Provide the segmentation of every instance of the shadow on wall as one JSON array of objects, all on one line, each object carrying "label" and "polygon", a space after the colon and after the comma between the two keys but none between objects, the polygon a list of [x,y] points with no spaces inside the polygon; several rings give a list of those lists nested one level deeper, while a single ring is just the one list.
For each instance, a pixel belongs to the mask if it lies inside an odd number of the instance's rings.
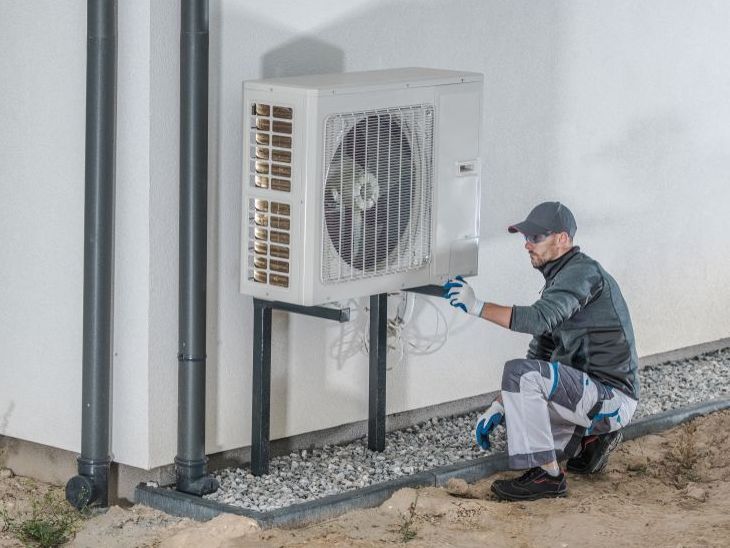
[{"label": "shadow on wall", "polygon": [[[240,225],[224,221],[232,218],[240,222],[242,141],[241,112],[241,81],[266,77],[279,77],[344,71],[344,54],[342,50],[313,36],[294,36],[290,30],[276,26],[247,11],[242,4],[219,1],[211,3],[210,67],[209,176],[209,266],[207,316],[208,355],[207,374],[206,430],[209,434],[208,450],[220,450],[219,433],[226,429],[220,423],[221,413],[228,414],[235,402],[228,401],[221,387],[227,385],[227,372],[234,371],[242,376],[240,383],[245,393],[250,391],[251,377],[253,300],[239,295]],[[291,317],[289,313],[274,311],[272,315],[272,349],[271,412],[272,435],[285,429],[289,394],[287,365],[301,349],[288,343],[299,338],[291,331]],[[220,350],[224,333],[243,341],[233,346],[235,355],[221,355]],[[244,63],[225,63],[229,59],[260,59],[260,65],[253,70],[229,70],[232,66],[243,67]],[[239,423],[242,434],[250,429],[250,407],[246,406],[235,415],[246,417]],[[234,268],[223,268],[227,262]],[[266,51],[255,51],[256,46]],[[232,32],[223,29],[237,29]]]},{"label": "shadow on wall", "polygon": [[10,402],[7,410],[0,417],[0,435],[5,435],[7,428],[9,424],[10,418],[14,410],[15,406],[14,402]]},{"label": "shadow on wall", "polygon": [[219,333],[220,287],[218,270],[220,261],[220,243],[221,209],[219,203],[220,198],[221,138],[219,129],[221,113],[221,96],[219,92],[221,79],[221,64],[217,60],[221,58],[222,44],[222,2],[215,1],[209,4],[209,90],[208,101],[209,105],[208,120],[208,190],[207,224],[208,234],[206,296],[206,398],[205,428],[209,438],[213,438],[212,433],[216,431],[219,402]]},{"label": "shadow on wall", "polygon": [[338,48],[314,37],[306,36],[291,40],[281,46],[267,52],[261,57],[261,73],[263,78],[269,78],[326,73],[338,73],[344,71],[344,52]]},{"label": "shadow on wall", "polygon": [[[551,2],[463,0],[458,7],[444,0],[414,0],[396,3],[377,2],[309,28],[304,35],[256,12],[258,3],[220,2],[220,37],[211,37],[211,63],[221,64],[211,88],[217,110],[211,128],[218,140],[217,197],[211,201],[217,221],[215,242],[218,273],[209,280],[211,295],[216,294],[215,310],[220,319],[210,340],[225,341],[226,354],[218,356],[222,370],[247,393],[251,387],[252,298],[238,295],[239,280],[241,199],[241,82],[252,79],[412,66],[425,66],[475,71],[484,73],[482,225],[483,246],[492,246],[490,239],[508,237],[504,228],[542,199],[558,199],[556,180],[562,35],[567,25],[562,5]],[[367,406],[367,385],[357,397],[331,382],[322,345],[331,342],[341,328],[326,321],[278,313],[273,317],[271,419],[272,438],[292,428],[286,407],[295,391],[299,402],[303,394],[316,390],[316,398],[330,402],[329,408]],[[418,385],[416,369],[425,358],[411,361],[410,370],[387,388],[389,403],[407,401],[405,395]],[[367,358],[360,354],[337,366],[348,368],[355,379],[367,378]],[[248,400],[237,402],[223,400],[215,405],[235,406],[224,413],[250,424]],[[307,422],[336,424],[331,414],[315,405]],[[299,7],[290,9],[281,21],[296,19]],[[295,369],[307,370],[293,379],[291,374]],[[211,425],[211,433],[228,429]],[[219,384],[223,378],[213,378],[208,383]],[[218,422],[224,415],[213,413]]]},{"label": "shadow on wall", "polygon": [[[210,73],[211,90],[210,94],[209,171],[215,184],[209,184],[209,203],[210,231],[209,260],[219,267],[222,241],[232,241],[222,236],[221,217],[225,218],[230,212],[221,213],[231,204],[221,193],[221,182],[225,178],[219,174],[227,167],[220,164],[226,159],[222,155],[222,112],[234,112],[220,105],[225,102],[223,87],[228,85],[220,61],[223,57],[224,39],[223,32],[223,7],[219,1],[211,4],[210,47],[211,52]],[[314,37],[304,36],[291,39],[261,55],[261,78],[344,72],[344,54],[342,50]],[[213,418],[218,416],[218,370],[220,357],[217,344],[208,343],[207,381],[206,395],[207,399],[206,426],[207,431],[215,431],[216,427]],[[272,316],[272,363],[287,363],[291,360],[289,345],[289,313],[275,311]],[[207,296],[207,337],[210,342],[220,340],[219,330],[220,283],[229,282],[216,276],[209,276]],[[286,417],[287,385],[285,378],[281,383],[276,377],[277,368],[272,368],[272,400],[281,403],[272,409],[275,423],[277,417]],[[252,300],[248,298],[244,313],[248,325],[253,315]],[[244,351],[247,363],[251,358],[251,339],[246,337]],[[240,82],[251,77],[241,77],[236,92],[240,99]],[[240,204],[240,189],[233,203]],[[242,143],[240,130],[234,133]],[[240,167],[235,180],[241,181]],[[252,328],[247,325],[246,333],[252,333]],[[271,29],[272,33],[280,34],[280,30]],[[239,166],[241,158],[238,154],[236,159]],[[239,282],[236,277],[235,282],[236,290]],[[240,208],[235,218],[240,218]],[[276,387],[284,387],[283,392]]]},{"label": "shadow on wall", "polygon": [[[261,59],[261,73],[263,78],[298,76],[309,74],[334,73],[344,72],[344,51],[312,36],[303,36],[291,40],[265,53]],[[271,424],[277,430],[285,430],[289,404],[291,400],[290,387],[287,368],[274,367],[274,363],[287,364],[297,359],[296,336],[291,327],[291,313],[276,310],[272,315],[272,350],[271,354],[272,364],[271,401],[278,403],[271,408]],[[323,342],[326,338],[323,331],[326,327],[327,320],[314,320],[308,317],[307,321],[318,325],[312,328],[318,331],[317,335]],[[322,378],[323,388],[326,379]]]},{"label": "shadow on wall", "polygon": [[11,401],[6,411],[0,417],[0,470],[4,467],[7,456],[13,452],[14,448],[18,441],[17,439],[5,436],[10,420],[10,418],[14,410],[15,406],[14,402]]}]

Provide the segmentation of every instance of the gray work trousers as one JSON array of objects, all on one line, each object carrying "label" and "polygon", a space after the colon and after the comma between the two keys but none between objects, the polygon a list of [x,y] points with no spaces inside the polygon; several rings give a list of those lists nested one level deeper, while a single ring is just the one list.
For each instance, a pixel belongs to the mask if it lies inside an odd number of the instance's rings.
[{"label": "gray work trousers", "polygon": [[552,461],[575,456],[579,452],[581,439],[584,435],[608,433],[629,424],[638,402],[619,390],[598,381],[582,371],[561,363],[527,359],[517,359],[506,362],[503,374],[501,394],[505,411],[509,464],[512,469],[524,469],[543,465]]}]

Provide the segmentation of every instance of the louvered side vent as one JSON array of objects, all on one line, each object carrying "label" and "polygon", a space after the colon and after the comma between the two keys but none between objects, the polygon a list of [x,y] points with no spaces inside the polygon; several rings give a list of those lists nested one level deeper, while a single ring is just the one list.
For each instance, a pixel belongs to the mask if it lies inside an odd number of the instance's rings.
[{"label": "louvered side vent", "polygon": [[430,262],[432,236],[431,224],[433,157],[433,127],[434,109],[431,104],[331,115],[325,120],[323,218],[321,275],[323,283],[336,283],[417,269]]},{"label": "louvered side vent", "polygon": [[248,279],[260,283],[285,288],[290,286],[290,254],[292,217],[290,204],[269,198],[273,194],[291,194],[292,182],[292,149],[293,109],[289,107],[257,103],[251,106],[249,165],[251,196],[248,202]]},{"label": "louvered side vent", "polygon": [[251,186],[285,192],[290,192],[292,181],[292,136],[293,110],[289,107],[267,105],[258,103],[252,105],[250,149],[249,154],[250,162]]},{"label": "louvered side vent", "polygon": [[291,274],[290,261],[290,245],[291,211],[290,205],[280,202],[251,198],[249,202],[249,253],[248,276],[250,280],[274,286],[288,288]]}]

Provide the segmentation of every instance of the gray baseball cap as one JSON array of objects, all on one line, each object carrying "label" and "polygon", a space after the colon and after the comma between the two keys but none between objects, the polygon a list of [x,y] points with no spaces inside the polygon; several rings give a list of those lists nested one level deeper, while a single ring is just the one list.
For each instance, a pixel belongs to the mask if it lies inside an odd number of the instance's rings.
[{"label": "gray baseball cap", "polygon": [[554,233],[567,232],[572,239],[577,229],[576,221],[571,211],[564,205],[559,202],[544,202],[534,207],[525,220],[521,222],[508,227],[509,233],[515,233],[519,232],[529,236],[533,236],[549,232]]}]

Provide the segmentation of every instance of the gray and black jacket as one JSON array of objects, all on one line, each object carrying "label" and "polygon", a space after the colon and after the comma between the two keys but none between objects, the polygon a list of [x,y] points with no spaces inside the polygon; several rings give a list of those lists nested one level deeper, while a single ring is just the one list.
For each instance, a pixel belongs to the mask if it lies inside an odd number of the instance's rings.
[{"label": "gray and black jacket", "polygon": [[527,354],[528,359],[556,361],[576,368],[638,400],[639,386],[637,371],[638,362],[632,325],[628,309],[617,283],[598,262],[586,255],[576,246],[564,255],[540,268],[546,282],[540,299],[531,306],[513,306],[510,330],[534,335]]}]

